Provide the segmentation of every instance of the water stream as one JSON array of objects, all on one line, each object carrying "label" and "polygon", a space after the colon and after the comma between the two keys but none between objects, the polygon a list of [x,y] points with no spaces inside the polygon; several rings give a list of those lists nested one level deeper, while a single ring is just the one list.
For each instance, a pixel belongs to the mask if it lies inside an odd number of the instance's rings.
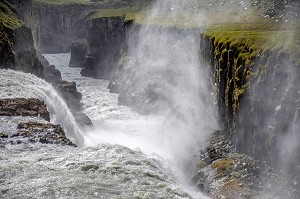
[{"label": "water stream", "polygon": [[[118,144],[129,148],[135,151],[140,151],[148,157],[153,158],[160,162],[160,166],[163,168],[165,173],[169,175],[186,189],[196,198],[206,198],[203,194],[194,190],[189,183],[190,182],[198,155],[199,148],[204,147],[204,140],[200,140],[193,146],[190,139],[194,138],[183,135],[177,134],[173,131],[168,132],[163,127],[165,116],[152,115],[144,116],[133,111],[128,107],[118,105],[117,94],[110,93],[107,88],[109,81],[84,77],[80,77],[80,68],[72,68],[68,67],[68,62],[71,54],[50,54],[45,56],[50,63],[56,66],[61,72],[62,78],[71,81],[75,81],[79,92],[83,93],[83,112],[87,114],[92,120],[95,126],[91,128],[87,128],[83,134],[85,146],[97,146],[100,144],[109,144],[113,145]],[[180,142],[183,147],[179,146]],[[185,154],[181,154],[184,150]]]},{"label": "water stream", "polygon": [[[160,131],[163,118],[162,116],[141,116],[127,107],[117,105],[117,95],[107,92],[108,81],[83,77],[79,75],[80,68],[68,68],[68,62],[71,54],[44,55],[45,57],[61,71],[63,79],[76,82],[79,90],[83,95],[83,111],[94,121],[94,127],[80,131],[77,126],[72,115],[64,102],[53,89],[51,85],[32,75],[9,70],[1,70],[0,90],[1,98],[26,97],[35,97],[45,100],[51,114],[51,122],[61,124],[68,133],[67,136],[82,147],[76,148],[63,146],[23,143],[16,145],[6,145],[1,147],[0,164],[0,180],[1,198],[117,198],[204,198],[208,198],[188,184],[189,172],[182,169],[186,167],[181,156],[185,155],[187,160],[194,161],[197,157],[198,148],[190,147],[190,154],[180,154],[171,145],[178,142],[173,140],[170,134],[164,134]],[[0,121],[3,131],[13,130],[19,121],[35,120],[38,118],[1,117]],[[72,129],[68,129],[71,125]]]}]

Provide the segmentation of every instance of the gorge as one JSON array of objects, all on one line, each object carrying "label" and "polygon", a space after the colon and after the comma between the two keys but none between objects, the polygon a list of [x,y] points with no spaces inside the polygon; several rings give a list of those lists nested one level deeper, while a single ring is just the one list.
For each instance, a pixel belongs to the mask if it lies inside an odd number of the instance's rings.
[{"label": "gorge", "polygon": [[[241,1],[145,0],[141,1],[37,0],[30,1],[4,0],[1,5],[0,31],[1,37],[0,54],[0,145],[2,153],[0,159],[0,198],[254,198],[261,199],[276,198],[291,199],[300,197],[299,114],[299,58],[300,54],[299,47],[299,2],[293,0],[281,1]],[[45,106],[48,112],[45,117]]]}]

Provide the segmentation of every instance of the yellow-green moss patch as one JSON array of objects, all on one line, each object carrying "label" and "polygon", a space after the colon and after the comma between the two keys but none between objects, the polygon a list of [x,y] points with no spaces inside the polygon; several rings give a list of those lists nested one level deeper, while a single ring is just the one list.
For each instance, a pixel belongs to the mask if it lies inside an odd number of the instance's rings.
[{"label": "yellow-green moss patch", "polygon": [[254,57],[259,55],[260,52],[269,51],[279,51],[286,54],[290,55],[292,61],[295,63],[299,62],[300,56],[300,39],[299,35],[300,31],[300,25],[294,24],[290,24],[284,25],[276,23],[269,20],[264,22],[249,23],[245,23],[221,24],[217,25],[209,26],[203,34],[204,35],[215,39],[215,43],[230,44],[230,47],[237,47],[239,51],[242,51],[244,58],[250,60]]},{"label": "yellow-green moss patch", "polygon": [[232,158],[221,158],[223,159],[219,159],[212,163],[212,168],[216,170],[219,176],[221,176],[221,177],[226,175],[227,174],[231,173],[233,170],[234,162]]},{"label": "yellow-green moss patch", "polygon": [[13,10],[13,6],[9,3],[5,1],[6,2],[0,2],[0,28],[5,28],[14,29],[21,26],[22,24],[22,23],[15,15],[12,11]]}]

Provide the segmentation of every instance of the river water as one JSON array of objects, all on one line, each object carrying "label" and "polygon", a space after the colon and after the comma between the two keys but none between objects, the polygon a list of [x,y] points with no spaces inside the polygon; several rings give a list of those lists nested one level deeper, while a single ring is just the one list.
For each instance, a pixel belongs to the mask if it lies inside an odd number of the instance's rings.
[{"label": "river water", "polygon": [[[1,70],[1,78],[0,82],[1,98],[22,97],[36,97],[44,100],[51,111],[51,122],[61,124],[67,132],[67,136],[82,147],[77,148],[64,146],[23,143],[16,145],[9,145],[1,146],[0,167],[0,187],[1,191],[0,198],[126,198],[200,198],[206,199],[205,195],[196,190],[188,183],[191,178],[197,155],[200,146],[175,146],[180,139],[183,144],[186,140],[181,136],[176,136],[160,131],[164,116],[142,116],[128,108],[117,104],[117,94],[111,94],[107,88],[108,81],[80,76],[80,68],[71,68],[67,66],[71,54],[56,54],[44,56],[61,71],[63,79],[76,82],[78,90],[83,96],[83,110],[93,121],[95,127],[83,129],[78,128],[66,105],[49,84],[31,75],[9,70]],[[13,131],[18,122],[32,120],[37,118],[0,117],[1,131]]]}]

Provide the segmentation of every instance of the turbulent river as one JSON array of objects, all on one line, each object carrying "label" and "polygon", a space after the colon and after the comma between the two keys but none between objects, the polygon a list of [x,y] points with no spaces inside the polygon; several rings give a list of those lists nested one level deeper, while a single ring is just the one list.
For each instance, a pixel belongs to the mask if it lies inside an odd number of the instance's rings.
[{"label": "turbulent river", "polygon": [[[193,166],[185,166],[188,164],[195,165],[198,148],[181,149],[181,146],[175,147],[177,141],[168,134],[162,135],[160,129],[164,118],[160,116],[142,116],[132,111],[128,107],[118,106],[117,101],[118,94],[109,93],[107,87],[108,81],[80,76],[80,68],[71,68],[67,66],[71,54],[55,54],[53,55],[45,55],[48,61],[61,71],[63,80],[76,81],[78,90],[82,94],[83,112],[87,114],[94,123],[94,127],[83,129],[78,128],[72,115],[64,102],[49,84],[29,74],[7,70],[1,70],[0,91],[1,98],[22,97],[35,97],[45,100],[51,113],[51,122],[61,124],[67,132],[67,136],[82,147],[78,148],[63,146],[24,143],[17,145],[8,145],[1,148],[0,165],[0,186],[4,198],[110,198],[168,198],[172,199],[179,198],[208,198],[188,184],[192,174]],[[41,120],[37,118],[0,117],[0,131],[6,131],[13,132],[18,122],[30,120]],[[184,150],[189,150],[191,153],[179,154]],[[183,160],[190,160],[185,164],[183,164]]]}]

